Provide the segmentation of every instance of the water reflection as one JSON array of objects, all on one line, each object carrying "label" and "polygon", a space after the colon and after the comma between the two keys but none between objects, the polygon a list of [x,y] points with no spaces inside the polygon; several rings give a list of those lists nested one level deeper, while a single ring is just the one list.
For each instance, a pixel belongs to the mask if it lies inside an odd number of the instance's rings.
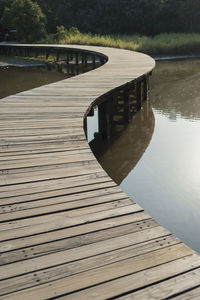
[{"label": "water reflection", "polygon": [[[149,142],[149,135],[144,135],[142,140],[140,139],[141,131],[141,122],[138,122],[143,111],[137,113],[137,119],[135,117],[131,126],[135,126],[136,130],[125,137],[122,136],[111,145],[111,150],[106,148],[101,154],[100,161],[106,170],[117,182],[121,182],[122,178],[121,188],[133,199],[138,203],[157,220],[161,224],[177,235],[183,241],[198,252],[200,252],[200,241],[199,237],[200,219],[200,124],[200,60],[187,60],[189,61],[164,62],[158,63],[151,80],[151,87],[150,100],[154,114],[155,120],[155,128],[152,139],[145,152],[140,145],[142,144],[147,146]],[[133,161],[132,154],[134,150],[140,162]],[[135,168],[130,171],[130,166],[135,165]],[[123,167],[127,170],[122,171]]]},{"label": "water reflection", "polygon": [[113,132],[109,141],[103,140],[96,141],[93,143],[91,143],[91,147],[98,159],[98,160],[104,167],[109,174],[111,174],[112,179],[119,185],[122,181],[135,166],[143,154],[147,147],[151,139],[153,133],[154,127],[154,117],[151,106],[145,101],[143,108],[139,113],[134,115],[132,122],[127,126],[125,124],[123,129],[118,127]]},{"label": "water reflection", "polygon": [[43,85],[65,79],[67,75],[59,72],[58,73],[54,66],[54,73],[52,69],[47,69],[51,67],[49,65],[48,68],[44,67],[12,67],[0,68],[0,99],[13,94]]},{"label": "water reflection", "polygon": [[[72,76],[74,76],[90,70],[94,68],[93,63],[88,63],[87,68],[81,64],[77,65],[73,63],[68,65],[62,62],[60,63],[50,63],[43,66],[31,67],[0,67],[0,99],[10,95],[16,94],[16,93],[27,90],[47,84],[62,80]],[[100,62],[96,61],[96,67],[100,66]]]},{"label": "water reflection", "polygon": [[[151,81],[151,88],[150,92],[151,102],[154,109],[160,113],[168,116],[170,120],[176,120],[177,115],[183,118],[191,120],[195,120],[200,118],[200,83],[200,60],[189,60],[185,61],[162,62],[156,64],[157,65],[154,76],[152,76]],[[159,78],[159,85],[158,83]]]}]

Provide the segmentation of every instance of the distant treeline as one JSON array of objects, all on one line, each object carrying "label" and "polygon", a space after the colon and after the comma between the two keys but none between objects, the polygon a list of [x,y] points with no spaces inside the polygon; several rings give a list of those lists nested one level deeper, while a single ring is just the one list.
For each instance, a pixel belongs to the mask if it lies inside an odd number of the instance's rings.
[{"label": "distant treeline", "polygon": [[110,34],[114,33],[125,34],[129,34],[154,35],[165,32],[200,32],[200,0],[95,0],[37,0],[37,1],[47,18],[47,32],[54,32],[57,25],[63,25],[65,28],[76,27],[82,32],[89,32],[101,34]]},{"label": "distant treeline", "polygon": [[[179,32],[183,32],[188,33],[192,32],[200,33],[200,0],[95,0],[31,0],[0,0],[0,30],[6,30],[5,25],[9,23],[9,14],[7,10],[7,16],[2,19],[4,9],[12,7],[14,2],[26,6],[26,2],[37,4],[40,8],[45,18],[45,23],[42,14],[41,17],[42,21],[47,33],[55,33],[57,27],[62,25],[66,28],[76,27],[82,32],[88,32],[100,34],[136,34],[152,36],[162,33]],[[10,24],[12,20],[10,17]]]}]

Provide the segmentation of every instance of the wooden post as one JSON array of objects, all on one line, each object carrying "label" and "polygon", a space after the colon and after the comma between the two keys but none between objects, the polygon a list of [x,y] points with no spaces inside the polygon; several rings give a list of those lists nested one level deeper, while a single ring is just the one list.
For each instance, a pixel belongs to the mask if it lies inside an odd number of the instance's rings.
[{"label": "wooden post", "polygon": [[142,103],[141,94],[141,81],[138,81],[136,87],[137,85],[137,110],[140,110],[141,108],[141,101]]},{"label": "wooden post", "polygon": [[30,57],[30,48],[27,48],[27,56]]},{"label": "wooden post", "polygon": [[88,67],[87,62],[87,55],[85,53],[84,58],[84,63],[87,71],[87,65]]},{"label": "wooden post", "polygon": [[71,75],[74,76],[76,75],[75,70],[76,72],[75,67],[76,67],[73,63],[71,66]]},{"label": "wooden post", "polygon": [[96,62],[95,59],[96,59],[95,55],[92,56],[93,60],[93,68],[94,70],[96,66]]},{"label": "wooden post", "polygon": [[73,52],[71,50],[70,55],[70,60],[73,61]]},{"label": "wooden post", "polygon": [[85,53],[83,53],[85,52],[81,53],[81,58],[82,72],[84,73],[86,69],[85,66]]},{"label": "wooden post", "polygon": [[99,124],[99,134],[101,135],[102,139],[110,139],[110,133],[111,125],[110,120],[111,122],[110,113],[110,108],[111,104],[110,101],[106,101],[102,103],[98,106]]},{"label": "wooden post", "polygon": [[59,50],[56,50],[56,62],[60,61],[59,60]]},{"label": "wooden post", "polygon": [[148,74],[147,81],[147,89],[149,92],[150,88],[149,79],[150,75],[152,75],[152,71],[151,74]]},{"label": "wooden post", "polygon": [[85,54],[81,53],[81,62],[83,66],[84,64],[84,55]]},{"label": "wooden post", "polygon": [[79,55],[77,51],[75,55],[76,57],[76,64],[78,67],[79,63]]},{"label": "wooden post", "polygon": [[100,62],[102,66],[104,63],[104,58],[102,57],[100,57]]},{"label": "wooden post", "polygon": [[131,114],[131,109],[130,100],[128,88],[125,88],[124,93],[123,91],[124,107],[124,121],[128,123],[130,122],[132,117]]},{"label": "wooden post", "polygon": [[87,117],[85,117],[84,120],[84,131],[86,136],[86,140],[88,138],[87,129]]},{"label": "wooden post", "polygon": [[110,99],[109,98],[106,102],[106,138],[109,139],[110,139],[111,135],[112,118],[112,103]]},{"label": "wooden post", "polygon": [[68,65],[67,72],[70,76],[71,73],[71,65]]},{"label": "wooden post", "polygon": [[66,57],[66,62],[68,66],[69,63],[69,52],[67,52]]},{"label": "wooden post", "polygon": [[45,50],[46,58],[47,60],[49,57],[49,49],[47,49]]},{"label": "wooden post", "polygon": [[147,78],[146,76],[143,80],[143,101],[147,100],[148,96],[148,87],[147,84],[148,86],[147,82]]},{"label": "wooden post", "polygon": [[39,57],[38,56],[38,50],[39,49],[35,48],[35,58]]}]

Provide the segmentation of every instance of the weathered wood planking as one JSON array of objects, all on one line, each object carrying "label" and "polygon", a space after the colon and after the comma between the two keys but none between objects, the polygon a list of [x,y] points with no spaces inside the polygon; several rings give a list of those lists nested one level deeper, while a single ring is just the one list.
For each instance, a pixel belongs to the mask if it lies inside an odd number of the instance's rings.
[{"label": "weathered wood planking", "polygon": [[0,299],[48,299],[52,298],[67,299],[106,299],[110,298],[133,299],[161,299],[169,297],[180,299],[198,299],[200,280],[200,257],[152,219],[142,208],[127,197],[98,164],[87,143],[83,128],[83,120],[94,104],[117,88],[149,74],[154,67],[154,60],[143,54],[119,49],[83,46],[28,45],[32,47],[41,47],[57,49],[70,48],[81,52],[80,48],[89,53],[95,53],[108,58],[108,62],[99,68],[72,78],[24,92],[0,100],[0,239]]}]

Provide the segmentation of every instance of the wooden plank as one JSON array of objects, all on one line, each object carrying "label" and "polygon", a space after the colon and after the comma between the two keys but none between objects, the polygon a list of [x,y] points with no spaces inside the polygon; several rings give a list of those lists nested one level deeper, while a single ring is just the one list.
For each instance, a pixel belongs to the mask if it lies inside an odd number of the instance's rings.
[{"label": "wooden plank", "polygon": [[106,219],[114,218],[120,216],[127,215],[133,213],[138,213],[144,211],[137,204],[127,206],[113,209],[105,211],[81,216],[78,216],[71,218],[69,214],[64,212],[65,213],[59,213],[56,215],[54,215],[54,223],[50,216],[46,216],[34,217],[34,218],[17,221],[13,221],[8,223],[1,224],[0,233],[2,240],[7,240],[18,237],[23,236],[28,236],[32,235],[60,229],[79,225],[84,224],[92,223],[98,221]]},{"label": "wooden plank", "polygon": [[37,297],[38,300],[43,299],[59,296],[65,294],[104,282],[118,278],[122,276],[150,268],[154,266],[166,263],[182,257],[185,257],[191,254],[191,250],[182,244],[178,244],[170,247],[155,251],[118,262],[117,262],[92,270],[68,277],[68,279],[65,278],[57,280],[34,287],[30,288],[2,297],[2,299],[22,299],[27,296],[29,300],[33,300]]},{"label": "wooden plank", "polygon": [[[0,186],[4,186],[16,184],[27,183],[42,181],[51,180],[52,178],[52,173],[53,171],[53,179],[72,177],[77,176],[89,174],[101,171],[102,169],[98,166],[97,168],[95,160],[90,162],[92,163],[88,164],[87,163],[87,162],[80,164],[82,163],[76,163],[74,166],[70,165],[70,171],[65,168],[62,165],[60,166],[64,168],[54,168],[56,169],[50,168],[46,168],[40,171],[24,172],[19,172],[16,174],[8,174],[5,171],[5,175],[0,175],[0,182],[1,182]],[[87,170],[86,167],[84,170],[83,166],[87,166]],[[53,170],[52,172],[47,171],[49,170]],[[117,185],[113,183],[112,183],[112,185]]]},{"label": "wooden plank", "polygon": [[[155,299],[159,297],[163,299],[168,299],[169,297],[171,298],[177,295],[182,294],[186,291],[186,292],[191,289],[197,287],[199,287],[200,283],[200,268],[196,269],[195,269],[190,272],[186,272],[185,274],[177,276],[176,277],[157,284],[154,286],[150,288],[150,287],[143,290],[120,298],[125,300],[130,299],[144,299],[146,298],[151,299]],[[189,298],[192,299],[194,298]]]},{"label": "wooden plank", "polygon": [[[9,158],[6,156],[0,156],[0,162],[4,162],[6,163],[9,159],[9,162],[15,163],[26,160],[26,161],[30,159],[32,160],[35,159],[39,159],[46,158],[50,159],[55,157],[55,155],[58,156],[58,151],[54,152],[36,153],[30,153],[18,155],[13,154],[9,156]],[[63,149],[63,151],[59,151],[59,157],[66,157],[70,155],[75,155],[88,154],[92,152],[87,148],[82,148],[84,149],[71,149],[67,150]]]},{"label": "wooden plank", "polygon": [[[126,293],[130,293],[127,297],[133,297],[129,299],[135,299],[134,296],[138,289],[143,288],[150,286],[154,287],[153,283],[154,284],[163,280],[167,280],[171,277],[173,277],[183,273],[191,269],[195,270],[195,269],[200,267],[200,263],[199,256],[195,254],[189,256],[172,261],[165,264],[141,271],[115,280],[86,289],[82,291],[71,294],[61,297],[62,300],[66,299],[75,300],[86,300],[95,298],[97,300],[115,297],[122,299],[124,298],[119,296]],[[194,299],[191,297],[186,297],[187,292],[179,296],[172,299],[189,299],[187,300]],[[148,294],[147,298],[139,298],[142,299],[150,299]],[[159,294],[157,299],[161,299],[161,295]],[[136,291],[130,295],[131,291]],[[189,296],[190,292],[189,291],[188,296]],[[193,293],[190,294],[193,296]]]},{"label": "wooden plank", "polygon": [[[51,204],[67,202],[75,201],[83,199],[88,196],[89,198],[97,196],[102,196],[105,194],[113,193],[108,190],[117,186],[113,181],[105,180],[94,180],[93,183],[91,179],[89,182],[80,182],[70,185],[64,189],[63,188],[59,189],[47,191],[40,192],[26,195],[22,195],[15,197],[10,198],[12,199],[6,199],[5,201],[1,200],[2,204],[6,205],[7,203],[20,205],[20,203],[28,203],[33,201],[39,201],[40,206],[47,201],[51,206]],[[36,206],[33,202],[33,207],[37,207],[37,202],[36,202]],[[5,209],[3,205],[2,210]],[[72,180],[73,182],[73,177]]]},{"label": "wooden plank", "polygon": [[[4,265],[29,259],[40,257],[46,255],[55,253],[59,256],[61,251],[69,251],[67,250],[81,247],[85,247],[80,249],[81,251],[88,248],[86,246],[90,245],[92,247],[99,247],[105,244],[105,252],[107,252],[106,247],[107,244],[113,243],[113,249],[118,246],[119,249],[126,248],[132,245],[138,245],[138,236],[140,236],[139,245],[144,241],[151,241],[155,238],[162,237],[162,242],[158,241],[154,241],[155,245],[164,247],[168,246],[172,243],[181,243],[178,239],[173,237],[164,231],[164,232],[157,228],[158,224],[149,223],[153,227],[143,227],[142,231],[139,227],[136,227],[126,234],[124,233],[132,226],[124,226],[120,228],[116,228],[108,231],[108,236],[106,231],[102,231],[98,233],[88,234],[83,236],[79,236],[68,239],[59,240],[46,244],[31,246],[14,251],[12,251],[12,257],[8,251],[1,254],[1,265]],[[139,252],[133,251],[130,255],[138,255]],[[133,237],[137,239],[134,240],[129,240]],[[118,245],[118,242],[123,243]],[[131,238],[128,240],[129,236]],[[112,239],[112,241],[109,240]]]},{"label": "wooden plank", "polygon": [[62,150],[75,149],[73,148],[78,149],[82,147],[86,148],[86,144],[85,140],[82,140],[78,141],[66,141],[48,142],[44,143],[40,142],[32,144],[18,144],[12,145],[8,144],[0,146],[0,154],[1,156],[12,155],[17,152],[22,153],[27,153],[27,152],[31,153],[35,151],[36,152],[49,152],[59,150],[64,151]]},{"label": "wooden plank", "polygon": [[26,130],[17,129],[7,130],[3,129],[5,130],[0,131],[0,138],[7,139],[11,137],[16,137],[20,139],[20,137],[31,137],[41,135],[45,136],[48,135],[68,134],[76,134],[80,132],[82,128],[81,124],[79,127],[66,128],[59,128],[41,129],[42,128],[35,129],[37,128]]},{"label": "wooden plank", "polygon": [[[117,249],[124,247],[142,242],[148,240],[169,235],[167,231],[160,226],[158,226],[153,228],[138,232],[129,234],[122,236],[87,245],[46,255],[43,255],[36,258],[27,259],[27,260],[14,263],[11,266],[9,263],[1,267],[0,280],[7,278],[24,274],[46,268],[67,263],[73,261],[96,255],[100,253],[104,253],[112,250]],[[23,252],[22,257],[24,258]]]},{"label": "wooden plank", "polygon": [[200,299],[200,287],[194,287],[196,288],[191,288],[187,291],[184,292],[177,296],[174,296],[173,299],[180,300],[180,299],[183,300],[181,299],[186,300],[192,300],[190,299],[196,300]]},{"label": "wooden plank", "polygon": [[90,152],[84,152],[80,154],[82,155],[77,155],[77,153],[70,153],[66,155],[62,155],[56,156],[56,155],[48,157],[49,156],[45,157],[39,158],[41,157],[35,158],[23,159],[19,159],[7,162],[6,161],[1,162],[1,171],[4,170],[9,170],[21,168],[28,168],[38,166],[55,165],[81,161],[87,161],[94,160],[94,155]]},{"label": "wooden plank", "polygon": [[[108,218],[105,220],[101,220],[90,224],[85,224],[69,228],[62,227],[58,229],[56,227],[56,239],[52,231],[43,232],[39,234],[33,235],[27,235],[22,232],[13,232],[13,237],[12,235],[10,240],[6,238],[6,241],[3,241],[3,234],[0,249],[0,253],[2,253],[13,250],[45,243],[53,242],[58,240],[67,239],[78,236],[82,236],[81,240],[85,240],[84,239],[83,235],[87,234],[91,235],[95,234],[95,238],[101,236],[100,240],[105,239],[105,230],[107,238],[111,237],[109,233],[114,231],[114,236],[120,236],[121,231],[124,233],[129,233],[144,229],[153,227],[159,225],[153,220],[152,220],[148,214],[144,212],[140,212],[140,213],[121,216],[117,216],[114,218]],[[123,232],[123,226],[128,226],[128,228],[132,227],[129,232]],[[117,226],[117,232],[115,231]],[[101,237],[103,233],[103,238]]]},{"label": "wooden plank", "polygon": [[[53,177],[51,182],[48,180],[40,182],[23,183],[19,185],[18,184],[7,186],[5,186],[1,187],[0,197],[1,201],[8,201],[10,204],[9,199],[12,203],[16,203],[10,199],[8,198],[13,198],[19,196],[51,191],[63,189],[77,185],[77,186],[84,185],[84,181],[87,181],[87,184],[90,184],[102,182],[111,181],[110,177],[109,177],[102,171],[98,171],[91,174],[85,174],[79,176],[69,177],[71,178],[66,177],[57,179],[53,179]],[[121,192],[121,191],[119,187],[115,189]],[[92,180],[96,180],[93,183]],[[22,202],[24,201],[20,201],[18,202]]]},{"label": "wooden plank", "polygon": [[[130,199],[126,197],[128,196],[124,196],[124,193],[109,193],[106,191],[105,195],[103,191],[100,191],[99,196],[90,196],[90,198],[85,198],[81,195],[79,195],[80,200],[76,199],[73,198],[73,196],[67,197],[54,198],[49,201],[49,199],[46,200],[30,202],[26,203],[16,204],[4,206],[0,209],[0,214],[3,215],[11,213],[13,215],[20,212],[25,211],[29,211],[30,214],[34,215],[34,211],[38,209],[39,209],[40,214],[46,206],[48,212],[48,207],[54,207],[56,208],[61,206],[59,205],[65,205],[65,210],[68,209],[82,208],[84,207],[93,206],[98,204],[102,204],[107,202],[118,201],[125,198],[131,203],[134,202]],[[44,213],[45,215],[45,211],[44,209]]]},{"label": "wooden plank", "polygon": [[79,203],[79,205],[75,205],[78,203],[64,203],[52,205],[47,205],[43,207],[28,209],[18,211],[14,211],[0,214],[0,222],[9,222],[13,220],[17,220],[36,217],[39,216],[44,216],[51,214],[53,218],[58,213],[68,212],[71,217],[76,216],[102,211],[123,206],[123,207],[131,204],[131,200],[129,198],[123,199],[123,196],[119,196],[119,198],[116,196],[112,197],[110,197],[111,201],[106,202],[102,199],[103,203],[94,205],[88,205],[85,207]]},{"label": "wooden plank", "polygon": [[[69,274],[70,276],[93,269],[99,267],[103,266],[132,257],[136,257],[138,253],[142,254],[157,250],[165,247],[167,242],[171,245],[175,245],[178,241],[173,237],[166,237],[163,244],[163,238],[159,238],[151,241],[143,242],[138,245],[131,246],[121,249],[114,250],[109,252],[97,255],[96,256],[87,258],[55,267],[49,268],[44,271],[38,271],[33,273],[20,276],[15,278],[14,286],[13,283],[13,279],[4,280],[0,282],[0,295],[17,291],[31,286],[35,286],[46,283],[50,281],[59,279],[65,277]],[[102,292],[100,300],[101,299],[106,299],[106,294],[104,298],[103,295],[104,293]],[[81,297],[77,299],[83,299]],[[69,296],[74,296],[74,294]]]},{"label": "wooden plank", "polygon": [[[55,183],[55,186],[50,186],[45,183],[49,181],[44,181],[44,188],[41,182],[32,182],[38,184],[32,188],[26,187],[25,183],[23,190],[15,189],[16,197],[12,191],[2,192],[2,197],[1,201],[3,208],[7,205],[12,205],[21,203],[29,205],[27,202],[34,200],[36,204],[36,207],[41,205],[46,202],[40,200],[45,199],[50,204],[66,202],[76,200],[84,199],[84,194],[90,198],[96,196],[100,196],[98,190],[101,190],[103,196],[105,193],[108,194],[121,192],[117,186],[106,176],[98,176],[99,173],[97,172],[93,174],[84,175],[80,175],[80,178],[73,177],[60,179],[60,185],[57,179],[54,182],[52,179],[52,183]],[[78,193],[71,193],[67,190],[68,188],[85,186],[83,185],[88,185],[88,191],[83,190]],[[92,190],[96,190],[97,194],[91,194]],[[68,183],[71,179],[72,184]],[[102,186],[102,183],[105,183],[105,186]],[[7,189],[12,188],[12,185]],[[101,183],[101,186],[97,185]],[[45,194],[49,192],[51,194]],[[51,199],[57,197],[53,200]],[[86,193],[89,192],[89,194]]]}]

